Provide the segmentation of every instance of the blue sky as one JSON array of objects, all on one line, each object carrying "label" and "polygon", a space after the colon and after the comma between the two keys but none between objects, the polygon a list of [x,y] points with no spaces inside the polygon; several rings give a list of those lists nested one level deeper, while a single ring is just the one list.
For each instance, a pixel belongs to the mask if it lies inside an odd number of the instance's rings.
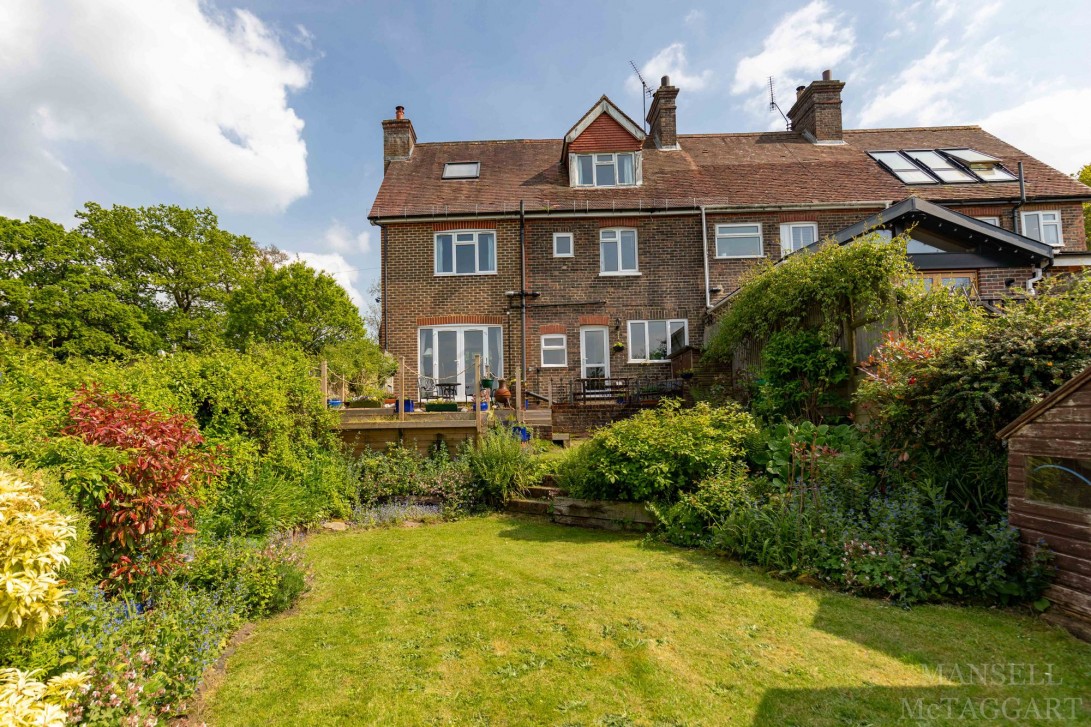
[{"label": "blue sky", "polygon": [[381,121],[403,104],[421,140],[559,137],[604,92],[639,119],[642,99],[628,62],[634,60],[652,85],[666,72],[679,87],[679,130],[683,133],[747,131],[781,127],[782,121],[767,109],[766,77],[773,75],[785,110],[796,87],[830,68],[845,82],[844,111],[847,128],[976,123],[1068,173],[1091,161],[1091,13],[1086,2],[899,0],[868,2],[665,3],[661,2],[496,2],[374,3],[343,0],[6,0],[0,4],[0,215],[43,215],[69,224],[84,201],[138,205],[165,202],[214,208],[226,228],[299,255],[338,276],[359,302],[378,272],[378,235],[365,218],[382,176]]}]

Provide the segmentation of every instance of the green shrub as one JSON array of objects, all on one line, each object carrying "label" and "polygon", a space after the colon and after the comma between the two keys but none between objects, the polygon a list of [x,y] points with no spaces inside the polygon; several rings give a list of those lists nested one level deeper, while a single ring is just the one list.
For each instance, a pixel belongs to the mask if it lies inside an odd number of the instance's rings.
[{"label": "green shrub", "polygon": [[524,446],[519,436],[503,426],[493,426],[476,442],[467,442],[462,451],[461,456],[469,470],[477,490],[477,499],[484,504],[493,507],[501,505],[513,495],[540,481],[540,468],[531,450]]},{"label": "green shrub", "polygon": [[361,454],[357,464],[359,473],[358,501],[364,509],[387,502],[412,498],[422,498],[442,503],[447,510],[453,511],[471,508],[475,505],[473,479],[464,461],[452,458],[443,445],[426,457],[417,450],[398,445],[381,452],[369,451]]},{"label": "green shrub", "polygon": [[674,544],[689,547],[708,544],[711,534],[711,529],[720,524],[734,509],[754,507],[756,501],[751,491],[750,476],[746,466],[740,463],[730,463],[723,471],[699,483],[695,491],[681,494],[677,502],[669,505],[651,504],[650,508],[659,520],[660,530],[664,539]]},{"label": "green shrub", "polygon": [[842,418],[847,411],[848,401],[840,391],[849,379],[849,368],[846,354],[838,348],[830,345],[816,330],[781,331],[771,335],[762,351],[762,379],[752,403],[752,409],[756,414],[773,420],[785,417],[795,420],[821,421],[827,413]]},{"label": "green shrub", "polygon": [[558,482],[574,496],[593,499],[674,502],[682,492],[692,491],[699,481],[742,459],[758,432],[752,417],[736,405],[713,407],[701,402],[691,409],[682,409],[677,402],[665,402],[659,409],[641,411],[634,416],[598,430],[569,457],[562,460],[557,469]]},{"label": "green shrub", "polygon": [[243,618],[250,619],[271,615],[290,608],[305,588],[305,576],[299,552],[290,539],[279,537],[262,544],[234,538],[202,541],[196,546],[191,563],[175,577],[180,582],[211,593],[230,593],[239,606],[239,613]]}]

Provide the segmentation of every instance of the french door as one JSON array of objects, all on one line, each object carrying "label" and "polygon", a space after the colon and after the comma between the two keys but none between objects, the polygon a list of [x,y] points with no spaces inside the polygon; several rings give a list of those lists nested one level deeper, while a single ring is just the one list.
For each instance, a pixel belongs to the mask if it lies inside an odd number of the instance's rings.
[{"label": "french door", "polygon": [[502,357],[501,328],[497,326],[455,326],[455,327],[420,328],[420,354],[419,359],[421,376],[432,377],[436,384],[458,384],[456,398],[460,400],[470,400],[479,385],[474,376],[474,357],[480,354],[482,362],[482,374],[491,373],[496,377],[502,376]]},{"label": "french door", "polygon": [[582,379],[605,379],[609,377],[609,331],[607,327],[585,327],[580,330],[581,372]]}]

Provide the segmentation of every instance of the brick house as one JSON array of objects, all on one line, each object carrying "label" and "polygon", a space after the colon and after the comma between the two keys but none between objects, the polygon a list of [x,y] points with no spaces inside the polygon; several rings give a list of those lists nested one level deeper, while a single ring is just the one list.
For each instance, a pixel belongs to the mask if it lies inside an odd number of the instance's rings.
[{"label": "brick house", "polygon": [[701,346],[707,325],[749,267],[762,258],[775,259],[830,237],[846,242],[867,228],[913,229],[912,259],[932,284],[969,288],[986,300],[1029,285],[1051,269],[1076,269],[1090,264],[1080,204],[1091,199],[1090,189],[975,126],[842,130],[841,82],[824,77],[798,89],[789,131],[686,135],[677,133],[677,90],[664,76],[647,114],[648,132],[603,95],[560,139],[418,143],[413,125],[398,106],[396,118],[383,121],[385,174],[368,219],[381,228],[381,345],[417,372],[440,381],[457,381],[461,398],[471,392],[473,354],[482,354],[498,377],[523,369],[530,388],[538,392],[579,379],[654,379],[668,376],[667,355],[685,345]]}]

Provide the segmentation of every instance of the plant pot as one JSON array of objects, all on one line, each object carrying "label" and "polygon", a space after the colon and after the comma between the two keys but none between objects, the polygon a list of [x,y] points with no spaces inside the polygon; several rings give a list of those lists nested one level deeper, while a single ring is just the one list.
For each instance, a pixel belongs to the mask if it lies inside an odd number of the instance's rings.
[{"label": "plant pot", "polygon": [[493,389],[494,379],[490,378],[482,378],[480,381],[480,385],[482,389]]},{"label": "plant pot", "polygon": [[493,399],[496,405],[501,406],[501,405],[506,406],[510,404],[512,394],[506,383],[506,379],[501,378],[499,381],[499,386],[493,393]]},{"label": "plant pot", "polygon": [[625,343],[619,341],[612,344],[612,351],[619,353],[625,351]]}]

